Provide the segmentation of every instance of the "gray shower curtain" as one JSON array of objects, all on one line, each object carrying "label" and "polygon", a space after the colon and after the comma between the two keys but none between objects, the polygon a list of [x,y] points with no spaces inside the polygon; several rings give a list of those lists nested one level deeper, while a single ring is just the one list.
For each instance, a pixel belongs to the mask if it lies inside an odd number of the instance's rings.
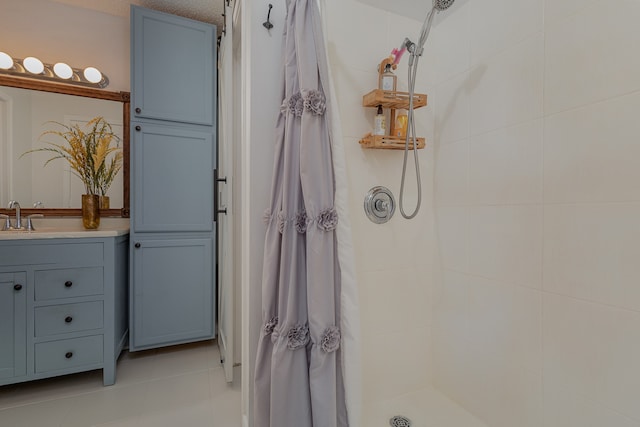
[{"label": "gray shower curtain", "polygon": [[264,215],[267,226],[262,280],[263,304],[263,323],[256,360],[254,392],[254,426],[260,427],[348,427],[341,367],[340,298],[340,271],[337,254],[335,231],[338,219],[334,203],[335,186],[329,126],[328,69],[318,7],[315,0],[287,0],[287,16],[283,37],[282,80],[281,108],[276,127],[276,145],[270,207]]}]

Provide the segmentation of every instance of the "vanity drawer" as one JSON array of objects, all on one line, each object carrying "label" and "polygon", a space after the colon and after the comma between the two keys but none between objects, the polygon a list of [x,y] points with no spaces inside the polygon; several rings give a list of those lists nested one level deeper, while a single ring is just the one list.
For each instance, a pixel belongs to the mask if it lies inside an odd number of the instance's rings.
[{"label": "vanity drawer", "polygon": [[92,295],[99,295],[103,293],[103,267],[93,267],[91,268],[78,268],[66,269],[44,270],[35,271],[35,300],[44,300],[64,298]]},{"label": "vanity drawer", "polygon": [[58,239],[50,239],[52,242],[41,240],[24,241],[12,240],[10,244],[0,245],[0,266],[32,265],[41,264],[62,264],[74,266],[82,266],[89,265],[94,266],[103,264],[104,254],[104,248],[103,243],[81,243],[81,239],[75,239],[79,242],[61,244],[59,243],[53,243]]},{"label": "vanity drawer", "polygon": [[102,329],[103,325],[103,301],[94,301],[82,303],[57,305],[35,308],[35,336],[39,337],[86,330]]},{"label": "vanity drawer", "polygon": [[36,373],[45,373],[45,372],[99,364],[103,362],[103,335],[92,336],[41,343],[35,344],[35,369]]}]

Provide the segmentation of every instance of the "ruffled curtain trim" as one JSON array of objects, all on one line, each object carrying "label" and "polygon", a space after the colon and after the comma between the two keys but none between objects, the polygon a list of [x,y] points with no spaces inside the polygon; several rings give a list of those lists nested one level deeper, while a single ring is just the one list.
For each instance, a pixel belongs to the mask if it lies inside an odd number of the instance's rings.
[{"label": "ruffled curtain trim", "polygon": [[307,232],[309,225],[315,222],[318,228],[324,231],[332,231],[337,227],[338,221],[338,215],[336,209],[333,207],[321,211],[317,216],[313,217],[308,216],[307,212],[303,210],[288,218],[282,211],[275,215],[268,209],[263,213],[263,220],[265,224],[269,224],[272,220],[277,220],[279,233],[283,233],[284,229],[289,226],[293,226],[299,234],[303,234]]},{"label": "ruffled curtain trim", "polygon": [[318,90],[302,90],[283,100],[280,110],[283,114],[289,113],[297,117],[302,117],[303,113],[306,111],[315,115],[324,115],[326,108],[326,98],[323,92]]},{"label": "ruffled curtain trim", "polygon": [[325,330],[323,334],[320,342],[320,346],[323,351],[327,353],[337,351],[340,345],[341,336],[339,328],[335,326],[331,326]]},{"label": "ruffled curtain trim", "polygon": [[[291,350],[296,350],[307,346],[311,341],[309,327],[307,323],[292,325],[286,332],[287,348]],[[340,329],[336,326],[328,326],[321,336],[318,343],[312,342],[312,345],[319,345],[322,350],[326,353],[335,352],[340,348],[341,336]],[[271,341],[275,344],[283,332],[277,329],[279,318],[274,316],[267,321],[263,327],[263,332],[265,336],[271,335]]]},{"label": "ruffled curtain trim", "polygon": [[273,317],[267,321],[263,329],[265,335],[271,335],[274,331],[279,322],[279,318],[276,316],[277,317]]}]

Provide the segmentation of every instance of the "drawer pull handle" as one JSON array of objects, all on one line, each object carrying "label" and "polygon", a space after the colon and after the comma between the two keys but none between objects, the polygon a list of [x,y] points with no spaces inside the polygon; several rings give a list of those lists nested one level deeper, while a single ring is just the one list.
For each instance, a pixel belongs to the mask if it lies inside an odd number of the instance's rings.
[{"label": "drawer pull handle", "polygon": [[68,352],[65,354],[65,358],[68,359],[72,358],[73,356],[73,352]]},{"label": "drawer pull handle", "polygon": [[65,318],[65,322],[67,323],[71,323],[73,320],[74,319],[70,316],[68,316]]},{"label": "drawer pull handle", "polygon": [[136,248],[140,248],[141,246],[142,245],[138,242],[134,244],[135,249]]},{"label": "drawer pull handle", "polygon": [[22,290],[23,286],[24,285],[19,284],[15,284],[14,286],[14,290],[18,291]]},{"label": "drawer pull handle", "polygon": [[66,281],[64,284],[65,287],[70,288],[73,284],[73,282],[71,281]]},{"label": "drawer pull handle", "polygon": [[137,125],[136,127],[135,125],[135,130],[137,131],[141,131],[141,126]]},{"label": "drawer pull handle", "polygon": [[138,114],[142,113],[141,112],[141,108],[137,107],[139,108],[135,108],[135,112]]}]

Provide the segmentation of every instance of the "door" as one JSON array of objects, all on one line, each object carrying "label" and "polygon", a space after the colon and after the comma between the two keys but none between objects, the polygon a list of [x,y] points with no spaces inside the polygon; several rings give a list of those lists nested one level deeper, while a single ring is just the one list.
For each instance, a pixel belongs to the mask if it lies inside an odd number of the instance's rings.
[{"label": "door", "polygon": [[[219,128],[218,163],[219,177],[226,179],[218,185],[218,204],[225,212],[218,215],[218,300],[218,341],[223,365],[227,382],[233,382],[234,349],[234,308],[235,300],[234,295],[233,252],[233,214],[232,210],[233,160],[233,123],[232,119],[233,99],[233,70],[232,31],[226,31],[221,40],[220,53],[219,109],[220,113]],[[232,8],[227,5],[225,12],[226,27],[231,29],[232,15]]]},{"label": "door", "polygon": [[26,273],[0,273],[0,344],[0,384],[4,379],[26,375]]},{"label": "door", "polygon": [[133,245],[132,321],[133,325],[130,345],[132,350],[137,350],[213,338],[215,327],[214,309],[215,305],[215,296],[213,290],[213,259],[212,238],[181,238],[157,240],[145,239],[134,236]]},{"label": "door", "polygon": [[215,163],[213,139],[211,131],[203,131],[185,128],[135,122],[132,125],[132,163],[134,167],[132,172],[133,186],[132,190],[134,231],[139,232],[200,231],[212,231],[214,218],[213,209],[213,172]]},{"label": "door", "polygon": [[131,12],[132,54],[132,99],[131,108],[135,120],[146,119],[154,119],[212,126],[214,122],[214,98],[216,78],[215,52],[216,48],[216,26],[139,7],[132,6]]}]

